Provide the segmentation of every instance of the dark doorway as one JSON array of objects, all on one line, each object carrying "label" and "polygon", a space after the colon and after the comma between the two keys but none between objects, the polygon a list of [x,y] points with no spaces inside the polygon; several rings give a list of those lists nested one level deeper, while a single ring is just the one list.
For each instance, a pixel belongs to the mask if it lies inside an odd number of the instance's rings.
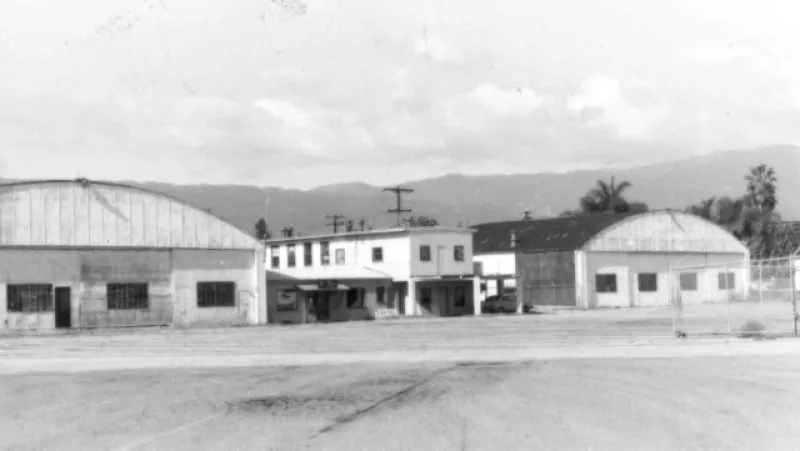
[{"label": "dark doorway", "polygon": [[307,322],[315,322],[330,321],[330,301],[329,299],[330,293],[323,291],[316,291],[307,294],[308,304],[308,311]]},{"label": "dark doorway", "polygon": [[317,321],[330,321],[330,302],[331,292],[320,292],[319,294],[317,308]]},{"label": "dark doorway", "polygon": [[55,287],[55,324],[56,328],[71,328],[71,291],[70,287]]}]

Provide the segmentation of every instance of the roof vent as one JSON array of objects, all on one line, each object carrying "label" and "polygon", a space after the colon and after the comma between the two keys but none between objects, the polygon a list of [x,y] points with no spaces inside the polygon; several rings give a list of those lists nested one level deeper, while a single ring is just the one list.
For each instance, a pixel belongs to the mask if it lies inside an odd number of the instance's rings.
[{"label": "roof vent", "polygon": [[511,248],[515,248],[518,240],[517,240],[515,231],[513,229],[510,234],[510,246]]}]

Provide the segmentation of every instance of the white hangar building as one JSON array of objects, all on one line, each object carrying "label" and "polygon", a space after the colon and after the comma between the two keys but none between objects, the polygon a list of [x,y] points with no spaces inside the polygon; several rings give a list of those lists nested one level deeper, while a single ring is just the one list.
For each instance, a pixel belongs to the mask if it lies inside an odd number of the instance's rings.
[{"label": "white hangar building", "polygon": [[686,304],[724,302],[731,296],[747,296],[750,278],[749,267],[750,256],[747,247],[727,231],[712,222],[690,214],[672,211],[653,211],[639,214],[596,215],[498,222],[474,226],[474,258],[481,268],[480,275],[489,289],[499,293],[506,292],[502,287],[515,286],[519,311],[522,305],[575,307],[580,308],[666,306],[677,296]]},{"label": "white hangar building", "polygon": [[221,325],[266,323],[266,296],[263,246],[252,236],[209,212],[173,198],[137,187],[79,179],[72,181],[26,181],[0,185],[0,329],[28,330],[33,329],[176,325]]}]

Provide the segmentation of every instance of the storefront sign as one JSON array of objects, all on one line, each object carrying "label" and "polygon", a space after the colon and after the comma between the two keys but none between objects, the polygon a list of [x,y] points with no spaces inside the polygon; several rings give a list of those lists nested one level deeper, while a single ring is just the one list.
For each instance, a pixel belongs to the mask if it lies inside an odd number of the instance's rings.
[{"label": "storefront sign", "polygon": [[337,288],[339,284],[337,280],[318,280],[318,288],[322,289]]}]

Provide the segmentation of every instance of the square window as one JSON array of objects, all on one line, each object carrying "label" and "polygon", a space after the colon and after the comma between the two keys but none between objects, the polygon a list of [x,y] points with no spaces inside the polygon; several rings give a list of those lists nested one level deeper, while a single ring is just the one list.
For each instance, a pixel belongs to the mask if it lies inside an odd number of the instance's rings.
[{"label": "square window", "polygon": [[347,309],[359,309],[364,307],[365,288],[352,288],[347,291]]},{"label": "square window", "polygon": [[657,274],[653,273],[639,273],[638,276],[638,286],[639,292],[658,292]]},{"label": "square window", "polygon": [[420,261],[427,262],[431,261],[431,247],[428,245],[421,245],[419,249],[420,249]]},{"label": "square window", "polygon": [[731,272],[718,273],[718,290],[735,290],[735,273]]},{"label": "square window", "polygon": [[698,286],[697,281],[697,273],[681,273],[679,276],[679,280],[680,290],[685,291],[696,291]]},{"label": "square window", "polygon": [[235,284],[232,282],[197,282],[197,305],[202,308],[225,307],[235,307]]},{"label": "square window", "polygon": [[617,293],[617,278],[616,274],[596,274],[596,291],[599,293]]}]

